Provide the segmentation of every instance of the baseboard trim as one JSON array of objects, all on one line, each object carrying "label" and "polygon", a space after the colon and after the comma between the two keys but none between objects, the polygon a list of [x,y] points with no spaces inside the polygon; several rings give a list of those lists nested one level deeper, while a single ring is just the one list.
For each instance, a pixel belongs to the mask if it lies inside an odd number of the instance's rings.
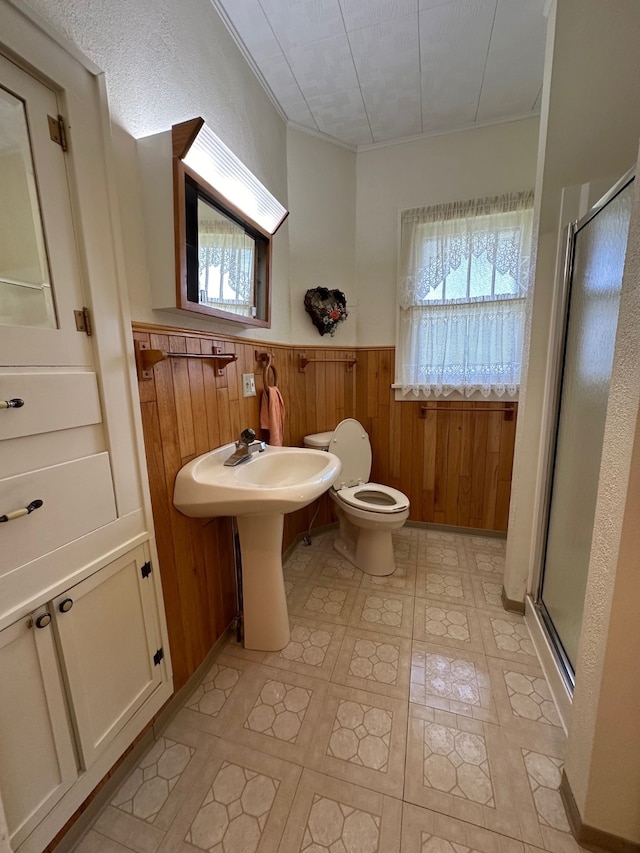
[{"label": "baseboard trim", "polygon": [[566,774],[563,769],[559,790],[567,815],[572,832],[579,845],[597,853],[640,853],[640,843],[631,841],[583,823]]},{"label": "baseboard trim", "polygon": [[505,591],[504,585],[501,590],[501,599],[503,607],[506,611],[524,615],[525,611],[525,602],[508,598]]}]

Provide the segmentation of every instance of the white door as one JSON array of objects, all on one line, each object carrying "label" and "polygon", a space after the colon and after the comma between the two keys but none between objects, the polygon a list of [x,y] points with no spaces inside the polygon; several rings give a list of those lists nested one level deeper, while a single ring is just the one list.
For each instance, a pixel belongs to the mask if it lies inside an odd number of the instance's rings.
[{"label": "white door", "polygon": [[0,672],[2,676],[0,691],[0,789],[13,850],[17,848],[32,830],[71,786],[77,777],[76,760],[66,713],[64,695],[58,665],[49,611],[45,607],[0,632]]},{"label": "white door", "polygon": [[76,329],[74,310],[82,308],[84,303],[69,195],[64,150],[50,138],[49,117],[57,118],[60,111],[56,94],[5,57],[0,57],[0,365],[45,365],[86,366],[92,364],[91,346],[88,337]]},{"label": "white door", "polygon": [[95,758],[162,682],[162,666],[154,662],[157,646],[157,625],[153,576],[143,577],[146,550],[140,546],[56,598],[52,605],[81,754],[81,763],[87,769]]}]

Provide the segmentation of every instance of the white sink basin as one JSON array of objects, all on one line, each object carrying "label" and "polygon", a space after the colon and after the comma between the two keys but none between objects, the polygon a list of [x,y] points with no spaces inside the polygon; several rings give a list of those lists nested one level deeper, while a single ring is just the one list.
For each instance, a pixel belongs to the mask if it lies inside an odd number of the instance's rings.
[{"label": "white sink basin", "polygon": [[264,452],[255,451],[250,459],[234,467],[225,467],[223,463],[232,455],[236,445],[228,444],[193,460],[182,468],[175,479],[174,504],[184,515],[196,517],[237,516],[270,513],[288,513],[306,506],[327,491],[341,470],[340,460],[332,453],[304,448],[268,446]]},{"label": "white sink basin", "polygon": [[262,453],[255,451],[251,458],[234,467],[225,467],[224,462],[235,450],[235,444],[228,444],[195,459],[183,467],[177,475],[174,491],[174,505],[186,516],[197,517],[236,516],[242,562],[242,579],[244,642],[246,648],[267,651],[281,650],[289,642],[290,632],[281,558],[284,513],[295,511],[309,504],[329,489],[341,470],[341,461],[333,454],[313,449],[286,447],[268,447]]}]

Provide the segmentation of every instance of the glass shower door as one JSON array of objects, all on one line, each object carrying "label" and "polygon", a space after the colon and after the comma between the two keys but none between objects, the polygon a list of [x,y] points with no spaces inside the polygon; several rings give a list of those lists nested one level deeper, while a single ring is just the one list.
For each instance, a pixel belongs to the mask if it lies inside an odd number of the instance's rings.
[{"label": "glass shower door", "polygon": [[573,227],[573,244],[567,293],[568,305],[554,455],[540,601],[543,616],[571,683],[575,669],[583,612],[607,405],[631,206],[631,178],[611,192],[607,201]]}]

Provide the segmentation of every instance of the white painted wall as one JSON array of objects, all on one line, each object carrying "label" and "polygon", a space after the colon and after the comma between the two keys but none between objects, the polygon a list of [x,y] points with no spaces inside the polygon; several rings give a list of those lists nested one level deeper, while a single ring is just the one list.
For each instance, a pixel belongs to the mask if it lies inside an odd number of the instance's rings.
[{"label": "white painted wall", "polygon": [[[287,153],[289,200],[291,339],[295,344],[355,346],[358,308],[355,277],[356,169],[356,152],[290,128],[287,134]],[[339,289],[346,294],[349,317],[338,326],[333,337],[329,335],[320,336],[304,308],[303,300],[306,290],[320,286]]]},{"label": "white painted wall", "polygon": [[253,74],[209,0],[135,0],[111,0],[107,4],[93,0],[25,0],[53,29],[62,34],[105,73],[113,126],[116,178],[122,214],[132,319],[139,321],[210,330],[280,341],[289,341],[288,230],[286,223],[274,238],[272,279],[274,314],[271,330],[240,327],[223,321],[203,320],[201,316],[155,312],[151,308],[145,249],[140,188],[134,139],[168,130],[172,125],[199,115],[286,207],[287,197],[286,129],[283,121]]},{"label": "white painted wall", "polygon": [[359,308],[357,337],[359,346],[395,344],[396,319],[395,298],[400,209],[534,188],[539,120],[527,119],[358,152],[357,161],[356,236],[356,272]]}]

